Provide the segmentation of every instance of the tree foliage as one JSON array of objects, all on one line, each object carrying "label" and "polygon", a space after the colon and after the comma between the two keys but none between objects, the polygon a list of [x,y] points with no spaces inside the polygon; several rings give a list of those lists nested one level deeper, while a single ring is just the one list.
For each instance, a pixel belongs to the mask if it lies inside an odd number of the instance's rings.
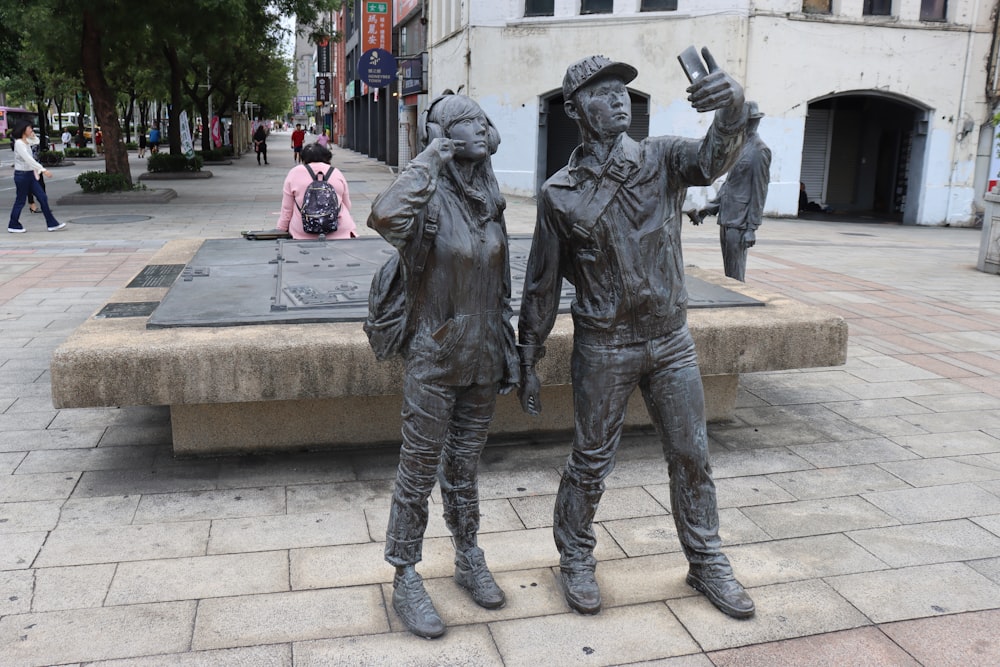
[{"label": "tree foliage", "polygon": [[251,100],[270,116],[283,112],[292,98],[291,65],[279,50],[282,39],[281,17],[296,15],[299,24],[313,26],[311,33],[330,35],[329,20],[343,0],[149,0],[0,0],[0,84],[7,93],[35,103],[40,111],[51,103],[61,106],[73,98],[74,86],[81,86],[93,101],[94,115],[104,134],[107,173],[123,174],[127,183],[132,182],[120,117],[130,122],[133,102],[141,109],[159,109],[154,100],[169,103],[167,136],[171,153],[180,154],[179,114],[186,109],[192,118],[199,116],[207,128],[210,100],[215,113],[233,113],[237,100]]}]

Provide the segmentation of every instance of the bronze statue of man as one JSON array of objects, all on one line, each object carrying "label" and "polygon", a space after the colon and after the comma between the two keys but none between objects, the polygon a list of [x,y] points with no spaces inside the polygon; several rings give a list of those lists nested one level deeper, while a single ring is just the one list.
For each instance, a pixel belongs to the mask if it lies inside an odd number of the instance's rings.
[{"label": "bronze statue of man", "polygon": [[706,207],[689,216],[698,225],[705,216],[716,215],[720,230],[720,240],[725,276],[745,282],[747,252],[756,242],[755,232],[760,225],[768,189],[770,173],[771,151],[756,132],[763,114],[759,110],[756,102],[748,102],[749,113],[745,142],[738,159],[729,172],[715,200]]},{"label": "bronze statue of man", "polygon": [[635,67],[595,55],[569,65],[563,81],[565,113],[577,122],[583,138],[566,166],[546,181],[539,197],[537,222],[528,264],[519,323],[519,347],[522,381],[519,391],[522,407],[530,414],[540,413],[540,383],[535,368],[556,318],[562,278],[575,285],[572,368],[576,432],[555,503],[553,533],[560,556],[561,579],[568,604],[579,613],[592,614],[601,610],[601,595],[596,579],[594,517],[619,446],[628,397],[638,385],[661,437],[668,465],[672,514],[689,568],[687,583],[704,594],[720,611],[737,618],[750,617],[756,609],[721,551],[715,487],[708,458],[703,389],[694,344],[686,322],[687,297],[681,248],[681,205],[686,186],[710,184],[730,167],[742,147],[748,114],[741,86],[719,68],[706,48],[703,52],[710,72],[687,88],[691,105],[699,112],[717,111],[705,138],[651,137],[636,143],[626,133],[632,118],[627,84],[638,75]]}]

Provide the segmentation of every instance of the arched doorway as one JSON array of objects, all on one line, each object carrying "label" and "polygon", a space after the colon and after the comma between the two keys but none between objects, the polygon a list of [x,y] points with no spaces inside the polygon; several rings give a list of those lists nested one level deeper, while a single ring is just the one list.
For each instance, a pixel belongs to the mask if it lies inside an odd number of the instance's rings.
[{"label": "arched doorway", "polygon": [[822,203],[833,213],[863,219],[910,223],[916,222],[926,137],[928,109],[904,98],[873,92],[855,91],[810,101],[804,130],[802,162],[800,179],[810,199]]},{"label": "arched doorway", "polygon": [[[567,116],[563,107],[564,98],[560,89],[542,97],[540,102],[539,135],[539,146],[536,173],[536,192],[546,179],[566,165],[572,152],[582,141],[575,121]],[[637,141],[649,136],[649,96],[629,88],[632,111],[632,121],[628,131],[629,136]]]}]

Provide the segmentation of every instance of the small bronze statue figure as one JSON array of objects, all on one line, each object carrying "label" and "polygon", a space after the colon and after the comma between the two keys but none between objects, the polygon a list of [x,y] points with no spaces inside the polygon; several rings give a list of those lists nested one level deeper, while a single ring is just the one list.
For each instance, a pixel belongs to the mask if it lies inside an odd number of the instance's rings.
[{"label": "small bronze statue figure", "polygon": [[725,276],[745,282],[747,250],[756,243],[755,231],[760,226],[769,184],[771,152],[756,132],[763,115],[756,102],[748,102],[749,115],[744,146],[736,162],[730,170],[715,200],[703,209],[687,212],[694,224],[700,224],[705,216],[717,215]]},{"label": "small bronze statue figure", "polygon": [[405,361],[402,446],[388,524],[385,557],[396,568],[392,604],[409,631],[426,639],[441,636],[446,630],[414,566],[421,560],[423,539],[428,519],[428,498],[437,479],[441,483],[445,522],[453,536],[456,553],[455,579],[479,605],[492,610],[505,605],[505,595],[493,579],[477,541],[480,517],[477,476],[479,460],[494,413],[497,394],[509,392],[520,381],[514,333],[511,323],[508,237],[503,213],[506,206],[489,159],[500,143],[499,133],[476,102],[466,96],[446,94],[430,105],[425,122],[426,148],[410,162],[405,171],[374,201],[368,224],[397,249],[409,284],[408,331],[400,350]]},{"label": "small bronze statue figure", "polygon": [[593,521],[619,446],[628,397],[638,385],[660,435],[668,464],[672,513],[689,567],[687,583],[701,592],[721,611],[736,618],[750,617],[756,609],[721,551],[716,494],[708,457],[703,388],[694,345],[686,320],[687,299],[681,244],[681,204],[686,186],[710,184],[730,167],[742,147],[748,112],[741,86],[718,67],[706,48],[707,72],[686,89],[697,112],[716,111],[712,125],[702,140],[666,136],[634,141],[626,133],[632,118],[627,84],[638,75],[635,67],[594,55],[570,65],[562,82],[566,114],[578,122],[583,141],[570,157],[569,164],[546,181],[539,196],[537,224],[529,257],[519,324],[519,351],[522,365],[521,404],[530,415],[540,413],[540,382],[534,366],[544,354],[543,344],[556,319],[562,278],[574,283],[574,348],[571,362],[576,432],[555,502],[553,535],[560,555],[561,578],[568,605],[581,614],[596,614],[603,604],[595,573]]}]

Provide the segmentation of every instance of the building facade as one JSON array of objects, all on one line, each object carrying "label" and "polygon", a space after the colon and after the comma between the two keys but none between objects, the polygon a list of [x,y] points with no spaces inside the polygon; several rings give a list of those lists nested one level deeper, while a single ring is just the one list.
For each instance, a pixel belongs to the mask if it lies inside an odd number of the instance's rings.
[{"label": "building facade", "polygon": [[630,135],[703,136],[711,119],[692,110],[684,97],[688,83],[675,57],[688,45],[707,46],[721,66],[745,86],[747,98],[756,100],[766,115],[758,131],[773,153],[767,215],[796,216],[800,184],[804,183],[810,198],[838,211],[909,224],[973,225],[988,183],[994,130],[996,2],[985,0],[496,0],[492,2],[426,0],[428,98],[448,88],[476,98],[498,127],[503,141],[493,163],[505,192],[532,196],[545,178],[563,165],[578,140],[576,129],[562,111],[561,79],[568,63],[597,52],[636,65],[640,76],[630,84],[634,119]]}]

